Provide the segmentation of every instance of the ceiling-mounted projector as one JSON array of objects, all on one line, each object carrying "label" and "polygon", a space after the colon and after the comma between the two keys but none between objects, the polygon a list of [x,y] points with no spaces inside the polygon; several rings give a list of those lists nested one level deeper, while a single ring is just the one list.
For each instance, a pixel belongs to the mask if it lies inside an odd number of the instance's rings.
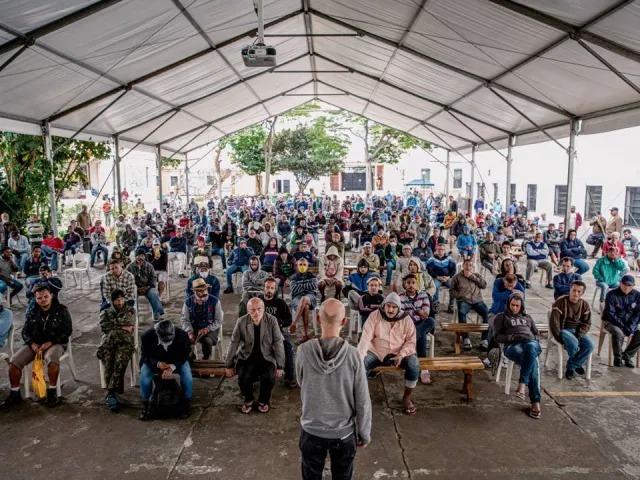
[{"label": "ceiling-mounted projector", "polygon": [[245,65],[249,67],[271,67],[276,65],[276,49],[271,46],[267,46],[262,43],[257,43],[243,48],[241,53]]},{"label": "ceiling-mounted projector", "polygon": [[276,49],[272,46],[265,45],[264,40],[264,20],[263,15],[262,0],[254,0],[254,8],[257,14],[258,18],[257,37],[254,43],[241,49],[241,53],[244,64],[249,67],[272,67],[276,65]]}]

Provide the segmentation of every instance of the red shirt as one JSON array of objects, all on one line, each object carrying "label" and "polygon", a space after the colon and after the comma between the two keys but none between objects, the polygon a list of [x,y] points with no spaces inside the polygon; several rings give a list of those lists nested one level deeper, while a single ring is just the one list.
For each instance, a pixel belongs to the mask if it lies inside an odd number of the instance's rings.
[{"label": "red shirt", "polygon": [[52,249],[62,251],[64,247],[64,243],[63,243],[62,239],[56,237],[53,237],[49,238],[44,238],[42,242],[43,245],[47,246]]}]

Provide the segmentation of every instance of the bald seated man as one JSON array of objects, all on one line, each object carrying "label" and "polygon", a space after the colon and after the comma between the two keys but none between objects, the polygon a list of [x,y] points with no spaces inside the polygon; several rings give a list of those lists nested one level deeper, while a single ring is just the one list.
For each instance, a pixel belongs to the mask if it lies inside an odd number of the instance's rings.
[{"label": "bald seated man", "polygon": [[[265,307],[262,299],[255,297],[247,302],[247,314],[238,318],[231,339],[231,343],[227,354],[226,369],[226,377],[232,377],[237,373],[240,390],[244,398],[243,404],[239,407],[242,413],[249,414],[255,409],[261,413],[267,413],[270,408],[271,393],[275,384],[275,379],[282,377],[285,358],[282,334],[277,319],[273,316],[265,312]],[[260,383],[258,402],[254,402],[253,385],[256,381]]]},{"label": "bald seated man", "polygon": [[328,299],[321,304],[318,314],[322,333],[320,338],[310,340],[300,345],[296,359],[296,376],[301,389],[302,409],[300,447],[302,455],[302,479],[307,480],[321,480],[327,452],[331,459],[332,479],[351,479],[353,475],[353,465],[357,447],[365,447],[370,442],[371,422],[371,405],[364,365],[356,348],[340,337],[340,332],[346,321],[344,305],[336,299]]}]

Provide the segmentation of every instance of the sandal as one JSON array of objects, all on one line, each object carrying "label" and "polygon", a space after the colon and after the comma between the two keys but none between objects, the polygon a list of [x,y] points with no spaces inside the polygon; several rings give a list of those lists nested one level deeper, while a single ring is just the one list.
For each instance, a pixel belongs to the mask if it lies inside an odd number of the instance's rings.
[{"label": "sandal", "polygon": [[258,411],[263,414],[269,412],[270,407],[269,406],[268,404],[259,403],[258,406]]},{"label": "sandal", "polygon": [[536,410],[531,409],[530,408],[528,413],[531,418],[536,419],[540,419],[542,414],[540,410]]},{"label": "sandal", "polygon": [[409,404],[411,405],[404,408],[404,413],[407,415],[412,416],[416,415],[417,409],[417,408],[413,403]]},{"label": "sandal", "polygon": [[253,403],[246,403],[248,404],[243,404],[238,407],[243,414],[250,414],[253,409]]},{"label": "sandal", "polygon": [[521,392],[517,391],[513,394],[517,397],[524,401],[528,401],[527,400],[525,392]]}]

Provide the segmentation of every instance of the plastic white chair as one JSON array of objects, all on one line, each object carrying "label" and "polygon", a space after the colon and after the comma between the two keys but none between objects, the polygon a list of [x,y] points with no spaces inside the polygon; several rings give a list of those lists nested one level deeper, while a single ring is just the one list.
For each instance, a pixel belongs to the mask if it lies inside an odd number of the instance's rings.
[{"label": "plastic white chair", "polygon": [[65,285],[69,286],[68,279],[70,273],[73,277],[77,289],[78,285],[82,289],[84,289],[84,284],[82,281],[83,274],[86,274],[89,285],[91,287],[90,262],[90,254],[86,253],[81,253],[79,252],[74,255],[72,259],[72,267],[65,269],[64,272]]},{"label": "plastic white chair", "polygon": [[[73,356],[71,338],[69,338],[66,351],[60,358],[60,367],[63,361],[67,361],[74,381],[78,381],[75,364]],[[29,398],[31,394],[30,384],[32,373],[32,363],[25,367],[22,375],[23,379],[24,395],[25,398]],[[62,375],[62,369],[60,368],[56,387],[57,395],[61,397]]]},{"label": "plastic white chair", "polygon": [[[598,298],[598,292],[602,290],[602,288],[600,285],[596,284],[594,289],[594,293],[592,299],[591,305],[592,309],[595,309],[595,306],[596,298]],[[603,313],[602,312],[599,305],[597,310],[599,313]],[[607,292],[605,290],[605,297]]]},{"label": "plastic white chair", "polygon": [[[613,337],[609,333],[604,327],[604,321],[602,321],[601,324],[598,343],[597,355],[600,356],[603,344],[607,335],[609,335],[608,365],[608,366],[613,367]],[[640,367],[640,350],[636,355],[636,368]],[[630,337],[625,337],[622,348],[624,349],[625,345],[630,341]]]},{"label": "plastic white chair", "polygon": [[[226,350],[223,331],[224,319],[224,311],[222,311],[222,318],[220,330],[217,344],[213,346],[212,354],[212,358],[217,360],[224,361],[226,356],[225,352]],[[192,350],[196,358],[199,359],[200,357],[198,350],[199,341],[192,345]]]},{"label": "plastic white chair", "polygon": [[[544,367],[546,368],[548,364],[549,355],[553,347],[557,347],[558,357],[558,378],[563,380],[565,371],[564,364],[564,349],[563,345],[558,342],[551,334],[549,337],[545,355]],[[593,351],[589,356],[587,361],[586,372],[586,379],[589,380],[591,379],[592,367],[592,363]]]},{"label": "plastic white chair", "polygon": [[[129,365],[130,375],[130,383],[131,387],[136,387],[136,377],[139,367],[140,350],[139,333],[139,321],[138,316],[136,316],[134,330],[134,351],[131,357]],[[107,388],[103,362],[98,359],[99,367],[99,371],[101,386],[102,390]]]},{"label": "plastic white chair", "polygon": [[[500,383],[501,372],[503,368],[506,368],[506,372],[504,392],[507,396],[510,393],[511,383],[515,362],[512,361],[506,357],[503,350],[503,346],[501,344],[500,348],[501,352],[501,358],[500,363],[497,370],[495,379],[496,383]],[[539,359],[537,359],[538,377],[540,379],[540,368]]]}]

